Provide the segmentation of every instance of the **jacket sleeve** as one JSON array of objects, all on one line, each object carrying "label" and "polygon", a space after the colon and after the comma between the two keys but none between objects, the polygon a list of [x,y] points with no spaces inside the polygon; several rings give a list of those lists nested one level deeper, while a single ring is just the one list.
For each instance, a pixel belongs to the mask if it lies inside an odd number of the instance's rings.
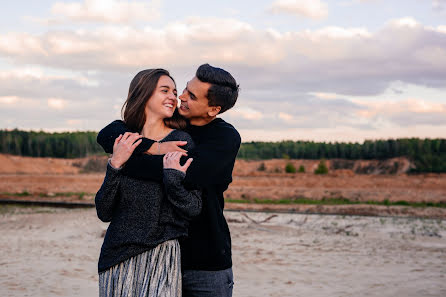
[{"label": "jacket sleeve", "polygon": [[112,219],[113,209],[119,199],[119,191],[118,191],[120,183],[120,169],[115,169],[108,163],[105,177],[102,185],[95,197],[95,204],[98,218],[104,222],[110,222]]},{"label": "jacket sleeve", "polygon": [[[123,121],[119,120],[115,120],[100,131],[97,136],[97,142],[101,145],[105,152],[111,154],[113,151],[113,147],[115,139],[121,134],[123,134],[126,132],[136,132],[131,130],[127,127]],[[134,153],[139,154],[144,152],[148,150],[152,145],[156,141],[143,137],[141,143],[135,149]]]},{"label": "jacket sleeve", "polygon": [[184,217],[189,219],[193,217],[198,215],[201,211],[202,206],[201,191],[197,189],[193,189],[185,186],[184,181],[186,174],[178,170],[168,168],[170,169],[164,169],[163,174],[163,182],[167,197],[169,201],[174,207],[176,211]]}]

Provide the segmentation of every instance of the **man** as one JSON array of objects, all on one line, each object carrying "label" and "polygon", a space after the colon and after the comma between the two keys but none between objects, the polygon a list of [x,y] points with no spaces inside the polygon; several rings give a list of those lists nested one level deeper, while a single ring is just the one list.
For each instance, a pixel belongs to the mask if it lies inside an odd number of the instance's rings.
[{"label": "man", "polygon": [[[190,134],[197,147],[192,151],[186,153],[194,159],[187,171],[185,182],[199,185],[203,192],[203,198],[202,213],[189,224],[189,236],[181,242],[181,252],[183,275],[183,296],[232,296],[233,281],[231,251],[231,241],[229,229],[223,214],[224,204],[223,193],[232,181],[232,173],[235,161],[241,143],[240,135],[234,127],[216,116],[233,107],[238,97],[239,87],[232,75],[225,70],[205,64],[199,67],[194,78],[188,82],[180,98],[181,102],[178,112],[190,122],[185,130]],[[123,173],[138,178],[161,181],[162,177],[163,163],[161,154],[174,150],[185,151],[178,147],[185,143],[177,142],[156,143],[144,137],[134,154],[124,166]],[[124,133],[130,131],[122,121],[115,121],[100,131],[97,141],[107,152],[111,154],[115,138]],[[140,154],[146,151],[152,155]]]}]

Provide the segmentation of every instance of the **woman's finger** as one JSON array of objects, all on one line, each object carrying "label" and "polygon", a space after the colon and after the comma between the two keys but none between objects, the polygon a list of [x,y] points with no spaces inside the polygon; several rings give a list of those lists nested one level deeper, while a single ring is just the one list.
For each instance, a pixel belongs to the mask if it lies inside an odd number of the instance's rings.
[{"label": "woman's finger", "polygon": [[142,137],[137,133],[135,133],[128,138],[128,142],[131,144],[133,144],[140,138]]},{"label": "woman's finger", "polygon": [[134,135],[133,134],[135,133],[129,133],[126,138],[125,141],[127,143],[131,143],[131,144],[133,143],[132,139],[134,139]]},{"label": "woman's finger", "polygon": [[131,134],[130,132],[125,132],[123,136],[123,141],[126,141]]},{"label": "woman's finger", "polygon": [[186,172],[193,160],[193,158],[189,158],[185,163],[183,166],[181,166],[183,172]]},{"label": "woman's finger", "polygon": [[115,140],[114,145],[117,145],[122,138],[123,135],[121,133]]},{"label": "woman's finger", "polygon": [[183,146],[187,144],[187,141],[174,141],[175,145],[179,146]]},{"label": "woman's finger", "polygon": [[136,143],[135,141],[131,147],[132,151],[142,142],[142,139],[137,140]]}]

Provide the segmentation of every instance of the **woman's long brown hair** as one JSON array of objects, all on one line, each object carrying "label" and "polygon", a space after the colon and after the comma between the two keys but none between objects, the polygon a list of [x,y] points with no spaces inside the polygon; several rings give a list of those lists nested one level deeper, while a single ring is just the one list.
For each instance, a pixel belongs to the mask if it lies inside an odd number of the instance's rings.
[{"label": "woman's long brown hair", "polygon": [[[161,76],[165,75],[171,78],[175,82],[167,70],[158,68],[159,69],[148,69],[140,71],[131,81],[129,88],[128,96],[121,110],[123,120],[129,129],[136,132],[141,132],[142,129],[146,121],[145,109],[147,102],[150,98],[155,90]],[[165,119],[164,121],[167,126],[177,129],[184,129],[186,126],[186,120],[175,111],[173,117]]]}]

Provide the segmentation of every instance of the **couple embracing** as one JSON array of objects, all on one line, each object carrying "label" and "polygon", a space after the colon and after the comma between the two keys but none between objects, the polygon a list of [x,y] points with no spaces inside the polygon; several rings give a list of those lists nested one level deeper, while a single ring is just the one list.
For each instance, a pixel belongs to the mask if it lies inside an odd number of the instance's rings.
[{"label": "couple embracing", "polygon": [[200,66],[179,97],[181,104],[177,109],[177,91],[175,81],[165,69],[150,69],[139,72],[131,82],[127,99],[122,109],[123,121],[114,121],[99,132],[97,140],[107,153],[112,153],[103,183],[95,198],[97,214],[102,221],[110,223],[105,236],[98,263],[100,296],[232,296],[233,281],[230,232],[223,213],[224,205],[223,193],[232,181],[232,172],[241,141],[239,133],[234,127],[216,116],[233,107],[238,97],[239,88],[233,76],[223,69],[204,64]]}]

